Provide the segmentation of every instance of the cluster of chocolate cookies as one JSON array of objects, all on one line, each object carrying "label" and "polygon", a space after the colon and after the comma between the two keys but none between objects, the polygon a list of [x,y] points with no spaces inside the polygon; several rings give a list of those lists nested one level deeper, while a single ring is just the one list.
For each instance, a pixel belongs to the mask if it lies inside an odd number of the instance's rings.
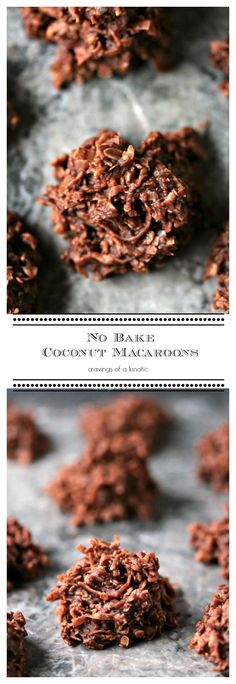
[{"label": "cluster of chocolate cookies", "polygon": [[81,457],[71,465],[61,468],[45,490],[55,500],[62,510],[71,512],[72,516],[71,520],[74,525],[82,525],[136,517],[148,519],[153,517],[157,487],[148,470],[147,459],[168,420],[167,416],[159,404],[135,395],[128,395],[110,402],[107,406],[88,406],[82,413],[80,428],[88,440],[88,445]]},{"label": "cluster of chocolate cookies", "polygon": [[[14,517],[9,517],[7,521],[7,589],[10,591],[30,581],[37,579],[48,565],[48,557],[39,544],[35,544],[29,529],[23,525]],[[9,460],[15,461],[22,465],[29,464],[46,454],[49,446],[49,440],[37,423],[32,413],[28,410],[24,410],[9,402],[7,412],[7,456]],[[25,676],[27,659],[25,644],[25,637],[27,637],[26,622],[23,613],[10,611],[7,614],[7,677]]]},{"label": "cluster of chocolate cookies", "polygon": [[226,424],[221,425],[213,432],[203,436],[197,444],[197,448],[199,459],[198,476],[207,483],[217,492],[228,490],[229,486],[229,426],[227,422]]},{"label": "cluster of chocolate cookies", "polygon": [[22,583],[29,580],[34,579],[39,576],[43,568],[48,565],[48,560],[47,556],[39,545],[33,542],[32,535],[28,528],[22,526],[16,518],[10,517],[7,521],[7,582],[8,590],[10,590]]},{"label": "cluster of chocolate cookies", "polygon": [[[189,647],[205,657],[223,676],[229,676],[229,586],[221,583],[217,588],[212,600],[205,610],[202,619],[197,623],[196,630]],[[217,492],[225,492],[229,487],[229,426],[224,424],[211,433],[203,436],[197,445],[199,460],[198,476]],[[205,564],[216,563],[222,567],[222,575],[225,579],[229,579],[229,508],[225,505],[225,514],[221,519],[204,523],[194,523],[189,526],[190,538],[190,544],[196,552],[196,559]]]},{"label": "cluster of chocolate cookies", "polygon": [[[26,582],[31,581],[39,577],[48,564],[48,558],[42,549],[40,545],[34,543],[31,532],[15,518],[12,517],[7,519],[7,587],[8,591],[18,587]],[[15,676],[20,677],[24,676],[26,672],[27,656],[25,644],[25,637],[27,637],[27,631],[25,628],[26,620],[22,613],[18,611],[17,612],[9,611],[7,614],[7,676],[11,677]]]},{"label": "cluster of chocolate cookies", "polygon": [[[197,624],[195,633],[190,643],[190,648],[195,649],[197,653],[202,654],[209,662],[213,664],[215,669],[225,676],[229,675],[229,588],[227,584],[221,584],[217,588],[215,593],[209,605],[207,606],[201,619]],[[226,512],[222,519],[206,523],[195,523],[189,526],[190,536],[190,544],[197,552],[195,557],[199,561],[205,564],[218,563],[222,568],[222,575],[225,579],[229,579],[229,516],[228,507],[226,507]]]},{"label": "cluster of chocolate cookies", "polygon": [[204,274],[205,280],[216,276],[218,288],[213,296],[212,305],[212,310],[229,311],[229,225],[226,221],[222,232],[217,237],[207,264],[205,275]]},{"label": "cluster of chocolate cookies", "polygon": [[[106,404],[87,405],[80,413],[79,426],[82,433],[88,440],[88,445],[80,459],[71,465],[59,470],[46,490],[60,508],[71,513],[73,524],[78,525],[137,517],[149,518],[153,515],[157,487],[148,473],[148,457],[154,449],[159,447],[169,418],[162,406],[139,395],[127,394]],[[125,648],[140,640],[150,640],[161,634],[164,630],[177,627],[175,600],[175,589],[168,579],[159,574],[159,560],[154,553],[135,552],[120,548],[120,540],[115,536],[112,543],[93,538],[89,547],[77,546],[83,555],[76,564],[59,577],[56,587],[45,597],[49,601],[58,601],[57,611],[63,640],[72,647],[81,642],[89,648],[101,649],[115,643]],[[228,585],[218,585],[216,592],[197,625],[189,647],[205,657],[222,674],[227,676],[229,667],[229,596]],[[14,518],[8,518],[7,531],[8,590],[38,578],[48,565],[48,557],[39,545],[35,544],[30,531]],[[196,552],[196,560],[206,564],[218,563],[226,580],[229,576],[229,515],[227,507],[224,516],[221,520],[193,523],[189,528],[191,545]],[[216,491],[224,491],[228,488],[229,470],[229,446],[228,425],[223,425],[210,434],[203,436],[197,446],[199,463],[198,476]],[[9,405],[9,434],[8,457],[22,464],[29,463],[46,453],[48,440],[30,413]],[[21,613],[9,613],[7,622],[8,630],[8,672],[21,677],[25,672],[26,653],[25,648],[25,619]]]},{"label": "cluster of chocolate cookies", "polygon": [[[68,153],[59,155],[53,163],[56,181],[55,185],[48,185],[40,202],[51,207],[53,230],[68,241],[68,246],[62,258],[71,270],[98,280],[114,274],[122,274],[132,270],[139,273],[162,266],[168,257],[174,256],[178,248],[190,240],[194,229],[202,224],[203,207],[201,198],[203,185],[205,152],[201,132],[192,128],[183,128],[173,133],[153,132],[137,148],[117,131],[103,130]],[[24,7],[21,11],[28,37],[58,44],[58,53],[52,68],[54,86],[59,88],[69,81],[83,82],[95,76],[104,78],[116,74],[123,75],[143,62],[150,61],[160,70],[166,69],[170,60],[170,48],[173,38],[166,12],[163,8],[35,7]],[[40,244],[29,227],[25,228],[24,221],[10,212],[8,219],[8,312],[14,314],[37,313],[40,267]],[[212,310],[229,311],[229,259],[217,256],[222,248],[222,239],[227,250],[228,234],[226,230],[217,244],[203,279],[217,275],[219,288],[213,298]],[[229,78],[229,40],[211,42],[211,62]],[[14,111],[13,103],[8,101],[8,122],[10,132],[19,122],[19,117]],[[227,79],[221,88],[227,94]]]},{"label": "cluster of chocolate cookies", "polygon": [[54,86],[59,88],[69,81],[84,82],[96,75],[104,79],[114,74],[123,75],[140,63],[148,60],[152,61],[157,69],[162,70],[167,68],[169,59],[170,29],[166,15],[161,8],[141,7],[132,8],[122,7],[63,7],[59,8],[43,7],[26,7],[21,10],[26,30],[30,38],[37,38],[58,44],[58,51],[55,63],[51,67]]},{"label": "cluster of chocolate cookies", "polygon": [[[168,579],[159,575],[159,561],[155,553],[133,552],[120,548],[119,538],[115,537],[111,543],[96,539],[92,540],[90,548],[78,547],[85,555],[76,565],[60,577],[56,588],[46,597],[48,601],[59,599],[58,615],[60,620],[62,637],[70,646],[81,642],[89,648],[101,649],[115,642],[126,648],[138,640],[149,640],[161,634],[165,629],[177,626],[174,602],[175,591]],[[79,525],[93,522],[123,519],[134,516],[151,517],[156,488],[147,470],[147,459],[151,451],[160,439],[162,430],[167,421],[167,415],[159,404],[135,395],[127,395],[106,406],[89,406],[84,409],[80,421],[82,433],[90,439],[86,451],[77,463],[61,470],[47,489],[63,510],[70,510],[73,514],[73,523]],[[37,578],[48,564],[48,558],[40,546],[34,543],[30,531],[14,518],[8,518],[7,534],[8,590]],[[8,457],[22,464],[29,463],[46,453],[48,440],[36,423],[31,413],[10,405],[8,412]],[[24,615],[17,613],[8,613],[8,675],[13,672],[19,677],[25,674],[26,655],[24,641],[26,635]]]},{"label": "cluster of chocolate cookies", "polygon": [[24,641],[27,634],[25,627],[26,620],[20,611],[14,612],[9,610],[7,613],[7,677],[20,677],[24,676],[26,669],[26,661],[27,661],[25,645]]},{"label": "cluster of chocolate cookies", "polygon": [[[24,23],[28,37],[54,43],[58,46],[56,59],[51,68],[54,86],[60,88],[71,80],[81,83],[97,76],[101,78],[108,78],[113,74],[123,75],[143,62],[151,61],[157,70],[164,71],[170,66],[172,59],[171,48],[173,41],[173,33],[170,16],[162,8],[146,7],[80,7],[26,7],[21,10]],[[225,96],[229,96],[229,37],[224,40],[212,41],[210,45],[211,59],[213,66],[224,74],[224,81],[219,86]]]},{"label": "cluster of chocolate cookies", "polygon": [[228,677],[229,675],[229,587],[225,583],[218,586],[210,603],[205,610],[202,618],[197,624],[195,633],[193,636],[189,647],[205,657],[207,661],[213,664],[213,669],[217,671],[222,675]]},{"label": "cluster of chocolate cookies", "polygon": [[[90,548],[78,547],[85,554],[82,559],[59,578],[57,586],[46,597],[48,601],[59,600],[58,614],[63,638],[70,646],[81,642],[89,648],[101,649],[115,642],[125,648],[140,640],[149,640],[161,634],[166,629],[177,626],[174,602],[175,591],[168,579],[159,575],[159,561],[155,553],[133,552],[120,548],[119,538],[110,543],[93,538]],[[78,524],[121,519],[136,515],[147,517],[151,516],[155,486],[148,473],[146,462],[151,450],[160,438],[161,430],[168,420],[162,407],[150,400],[133,395],[116,400],[108,406],[87,406],[81,417],[81,430],[90,440],[88,447],[78,463],[62,470],[48,489],[62,509],[73,511],[73,523]],[[29,530],[21,526],[15,518],[9,518],[8,523],[8,588],[37,577],[49,561],[39,545],[34,544]],[[23,429],[19,431],[19,419],[21,412],[11,406],[9,412],[9,457],[24,463],[34,460],[33,451],[25,457],[25,440],[26,421],[29,428],[29,448],[34,449],[33,443],[37,428],[32,426],[32,416],[23,413]],[[25,663],[24,639],[27,633],[23,627],[25,623],[22,615],[11,613],[7,619],[13,621],[9,631],[8,672],[15,671],[18,677],[24,673]],[[19,648],[14,650],[14,643],[20,641]],[[15,435],[13,427],[14,419],[16,426]]]}]

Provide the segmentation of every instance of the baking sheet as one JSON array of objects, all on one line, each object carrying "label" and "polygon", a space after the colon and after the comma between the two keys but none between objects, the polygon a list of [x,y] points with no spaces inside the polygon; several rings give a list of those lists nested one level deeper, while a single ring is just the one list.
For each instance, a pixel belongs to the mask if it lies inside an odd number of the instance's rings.
[{"label": "baking sheet", "polygon": [[[22,611],[27,621],[28,676],[41,677],[52,676],[90,676],[111,677],[116,676],[175,677],[220,677],[204,659],[188,649],[188,644],[197,622],[222,579],[219,566],[198,564],[188,543],[187,524],[196,521],[207,521],[221,516],[227,496],[216,494],[196,479],[195,472],[198,461],[192,445],[205,432],[210,431],[228,418],[228,392],[181,392],[151,393],[163,403],[172,415],[172,427],[168,432],[168,439],[150,461],[153,477],[160,483],[161,491],[154,522],[128,521],[75,529],[70,526],[69,516],[60,512],[56,505],[42,491],[59,466],[70,463],[82,453],[84,442],[75,430],[80,405],[89,401],[111,401],[109,392],[40,392],[14,393],[10,391],[8,396],[21,405],[34,410],[39,424],[52,439],[52,447],[48,455],[37,462],[25,467],[8,461],[8,513],[15,516],[32,531],[35,541],[41,544],[49,556],[50,565],[43,577],[9,593],[8,609]],[[78,561],[78,553],[75,549],[77,543],[87,544],[90,537],[94,536],[111,540],[115,533],[120,535],[122,546],[134,550],[155,550],[160,560],[160,572],[179,585],[182,591],[177,599],[180,627],[151,642],[139,644],[127,650],[114,646],[101,652],[86,649],[83,645],[71,649],[61,640],[57,619],[54,613],[56,605],[45,602],[44,597],[55,584],[57,575]]]},{"label": "baking sheet", "polygon": [[175,313],[206,312],[210,310],[211,296],[216,286],[215,282],[202,283],[202,273],[213,242],[213,230],[200,231],[186,248],[180,250],[175,258],[168,261],[164,269],[141,275],[133,273],[112,277],[98,283],[77,274],[70,274],[59,258],[65,247],[59,237],[52,235],[49,209],[36,204],[35,199],[42,194],[46,184],[52,182],[52,171],[49,164],[60,153],[70,151],[103,127],[118,130],[134,144],[138,143],[152,130],[174,130],[184,125],[196,126],[204,121],[208,121],[209,168],[204,177],[204,191],[216,220],[213,227],[218,230],[228,214],[228,102],[217,88],[222,76],[211,65],[209,58],[209,42],[213,39],[223,39],[228,32],[228,8],[172,8],[175,31],[173,40],[176,56],[175,67],[166,74],[158,74],[150,64],[122,78],[114,77],[106,81],[95,79],[82,86],[73,83],[65,89],[58,92],[53,88],[49,68],[55,56],[55,46],[27,38],[22,24],[19,8],[9,8],[8,13],[8,63],[9,93],[22,116],[22,123],[9,141],[8,176],[8,207],[24,217],[43,238],[44,246],[42,281],[38,313]]}]

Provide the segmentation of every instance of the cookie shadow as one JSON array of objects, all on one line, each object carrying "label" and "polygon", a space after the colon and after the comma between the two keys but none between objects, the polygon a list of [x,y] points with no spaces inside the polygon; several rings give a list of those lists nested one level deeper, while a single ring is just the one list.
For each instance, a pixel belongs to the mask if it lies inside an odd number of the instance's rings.
[{"label": "cookie shadow", "polygon": [[180,517],[184,510],[190,508],[194,515],[194,503],[191,497],[183,496],[179,497],[169,492],[162,487],[161,487],[158,493],[155,501],[154,510],[154,518],[155,522],[159,521],[163,519],[174,518]]},{"label": "cookie shadow", "polygon": [[182,587],[177,587],[175,588],[176,592],[175,605],[178,623],[179,627],[185,627],[186,625],[192,617],[192,611],[191,607],[189,603],[186,599]]},{"label": "cookie shadow", "polygon": [[19,84],[19,76],[21,72],[21,66],[16,62],[9,60],[7,62],[7,99],[11,101],[15,110],[19,117],[19,123],[17,127],[9,132],[8,133],[8,145],[10,146],[19,135],[27,136],[27,134],[37,120],[38,116],[37,109],[32,95],[30,91]]},{"label": "cookie shadow", "polygon": [[[173,38],[171,47],[172,59],[172,69],[185,61],[194,63],[201,67],[202,71],[208,73],[213,80],[217,80],[217,75],[214,69],[211,68],[210,57],[210,41],[216,38],[225,37],[228,27],[228,20],[227,7],[183,7],[173,8],[174,7],[165,9],[171,25]],[[201,51],[197,50],[197,45],[201,45]],[[203,37],[208,39],[208,41],[203,41]]]},{"label": "cookie shadow", "polygon": [[52,238],[43,236],[38,227],[34,227],[34,232],[38,239],[40,246],[41,262],[39,272],[39,294],[37,304],[37,309],[36,313],[43,314],[60,314],[66,311],[69,294],[68,272],[62,261]]},{"label": "cookie shadow", "polygon": [[43,667],[43,671],[49,663],[49,657],[48,652],[31,637],[27,637],[26,645],[27,649],[27,656],[26,677],[37,676],[41,677],[39,669],[40,671]]},{"label": "cookie shadow", "polygon": [[203,135],[203,142],[206,153],[206,160],[204,166],[203,193],[203,211],[206,211],[208,219],[208,227],[218,229],[222,227],[224,222],[228,219],[229,213],[229,191],[228,180],[226,176],[223,164],[219,157],[214,143],[211,134],[209,126],[208,125]]}]

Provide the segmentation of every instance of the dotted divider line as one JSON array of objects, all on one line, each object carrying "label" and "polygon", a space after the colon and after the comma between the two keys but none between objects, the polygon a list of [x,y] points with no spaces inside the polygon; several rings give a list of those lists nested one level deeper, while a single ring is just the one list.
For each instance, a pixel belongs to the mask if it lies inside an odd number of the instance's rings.
[{"label": "dotted divider line", "polygon": [[37,390],[46,389],[50,390],[87,389],[154,389],[165,390],[173,389],[206,390],[212,389],[217,390],[221,390],[225,389],[224,381],[220,380],[210,381],[180,381],[176,382],[172,381],[132,381],[128,382],[122,381],[105,381],[88,382],[84,381],[77,382],[73,381],[69,382],[63,381],[42,381],[14,381],[12,386],[14,390]]},{"label": "dotted divider line", "polygon": [[30,325],[45,324],[49,325],[56,324],[89,324],[104,323],[108,324],[119,323],[117,324],[130,323],[144,323],[151,324],[149,323],[195,324],[203,324],[224,325],[224,314],[215,316],[211,314],[207,315],[199,315],[201,314],[191,315],[187,314],[181,315],[161,315],[155,316],[149,315],[141,316],[131,315],[133,316],[121,315],[120,316],[108,315],[101,316],[97,315],[91,316],[86,316],[88,315],[78,316],[71,315],[65,316],[18,316],[13,317],[13,325]]}]

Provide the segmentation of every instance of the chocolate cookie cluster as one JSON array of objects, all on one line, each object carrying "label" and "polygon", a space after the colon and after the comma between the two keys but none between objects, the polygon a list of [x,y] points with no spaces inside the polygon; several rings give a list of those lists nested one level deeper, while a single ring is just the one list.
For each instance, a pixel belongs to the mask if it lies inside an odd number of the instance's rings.
[{"label": "chocolate cookie cluster", "polygon": [[59,88],[66,83],[73,80],[80,82],[86,81],[96,75],[103,78],[109,77],[113,74],[123,75],[139,64],[148,60],[152,61],[157,69],[167,69],[170,40],[169,26],[165,14],[161,8],[137,7],[133,8],[123,7],[23,7],[22,12],[23,19],[28,35],[32,38],[38,38],[59,45],[56,59],[51,68],[54,86]]},{"label": "chocolate cookie cluster", "polygon": [[197,449],[199,457],[199,462],[198,473],[199,477],[207,483],[216,491],[223,491],[228,489],[229,485],[229,428],[228,424],[224,424],[216,429],[214,432],[204,435],[197,444]]},{"label": "chocolate cookie cluster", "polygon": [[190,649],[195,649],[198,654],[202,654],[206,660],[214,665],[214,669],[221,673],[224,676],[229,676],[229,586],[222,584],[217,587],[216,592],[211,601],[205,610],[202,618],[197,624],[195,633],[190,643]]},{"label": "chocolate cookie cluster", "polygon": [[166,629],[177,626],[174,604],[175,592],[168,579],[159,575],[159,561],[155,553],[135,552],[120,548],[120,541],[117,536],[111,543],[92,538],[89,548],[79,545],[78,548],[84,555],[75,566],[59,577],[57,585],[47,596],[47,601],[58,601],[57,614],[60,622],[62,638],[72,647],[82,642],[88,648],[101,649],[116,643],[122,647],[127,648],[137,641],[144,640],[148,641],[160,635]]},{"label": "chocolate cookie cluster", "polygon": [[49,445],[49,439],[41,430],[37,424],[32,413],[18,408],[16,405],[9,403],[7,410],[7,455],[8,459],[17,461],[22,464],[27,464],[33,462],[46,453]]},{"label": "chocolate cookie cluster", "polygon": [[160,266],[165,258],[174,254],[178,246],[188,241],[199,211],[199,200],[200,174],[204,155],[199,132],[191,128],[183,128],[175,133],[152,133],[136,148],[114,131],[104,130],[68,154],[61,155],[53,162],[57,184],[47,186],[41,202],[51,207],[51,214],[55,232],[69,240],[69,247],[63,257],[71,269],[85,275],[91,274],[95,279],[100,280],[113,273],[124,273],[128,271],[145,272],[151,265]]},{"label": "chocolate cookie cluster", "polygon": [[59,470],[55,477],[47,488],[47,492],[56,502],[62,510],[72,512],[71,521],[73,525],[81,525],[137,517],[147,519],[153,517],[153,507],[157,491],[157,487],[149,474],[146,462],[143,457],[146,452],[146,445],[139,433],[129,433],[101,439],[100,443],[92,442],[77,462]]},{"label": "chocolate cookie cluster", "polygon": [[222,575],[225,579],[229,579],[229,510],[227,506],[226,507],[225,515],[221,519],[206,523],[194,523],[189,526],[190,538],[190,544],[196,551],[196,559],[206,564],[217,562],[222,568]]},{"label": "chocolate cookie cluster", "polygon": [[88,445],[80,459],[68,466],[61,468],[46,488],[47,493],[53,498],[62,510],[72,513],[71,521],[74,526],[136,517],[147,519],[154,517],[154,505],[158,489],[149,472],[147,460],[156,438],[167,420],[167,416],[160,406],[139,396],[132,395],[115,400],[106,406],[95,405],[84,410],[81,419],[81,428],[89,440]]},{"label": "chocolate cookie cluster", "polygon": [[31,313],[35,311],[38,294],[38,278],[40,258],[39,253],[38,240],[24,224],[18,216],[12,212],[8,212],[7,217],[7,309],[8,313],[13,314]]},{"label": "chocolate cookie cluster", "polygon": [[22,677],[25,675],[26,661],[26,653],[24,640],[27,635],[27,632],[25,628],[25,619],[23,615],[20,611],[14,612],[10,610],[7,614],[7,677]]},{"label": "chocolate cookie cluster", "polygon": [[88,438],[94,438],[94,441],[101,436],[111,437],[120,433],[141,432],[146,445],[147,456],[154,446],[158,446],[169,419],[162,405],[152,400],[145,398],[138,394],[125,394],[114,401],[107,404],[89,404],[83,408],[80,414],[79,427],[81,432]]},{"label": "chocolate cookie cluster", "polygon": [[48,564],[48,559],[41,547],[33,542],[31,532],[26,527],[22,526],[16,518],[10,517],[7,522],[7,573],[8,589],[12,589],[20,583],[33,579],[39,576],[42,571]]}]

